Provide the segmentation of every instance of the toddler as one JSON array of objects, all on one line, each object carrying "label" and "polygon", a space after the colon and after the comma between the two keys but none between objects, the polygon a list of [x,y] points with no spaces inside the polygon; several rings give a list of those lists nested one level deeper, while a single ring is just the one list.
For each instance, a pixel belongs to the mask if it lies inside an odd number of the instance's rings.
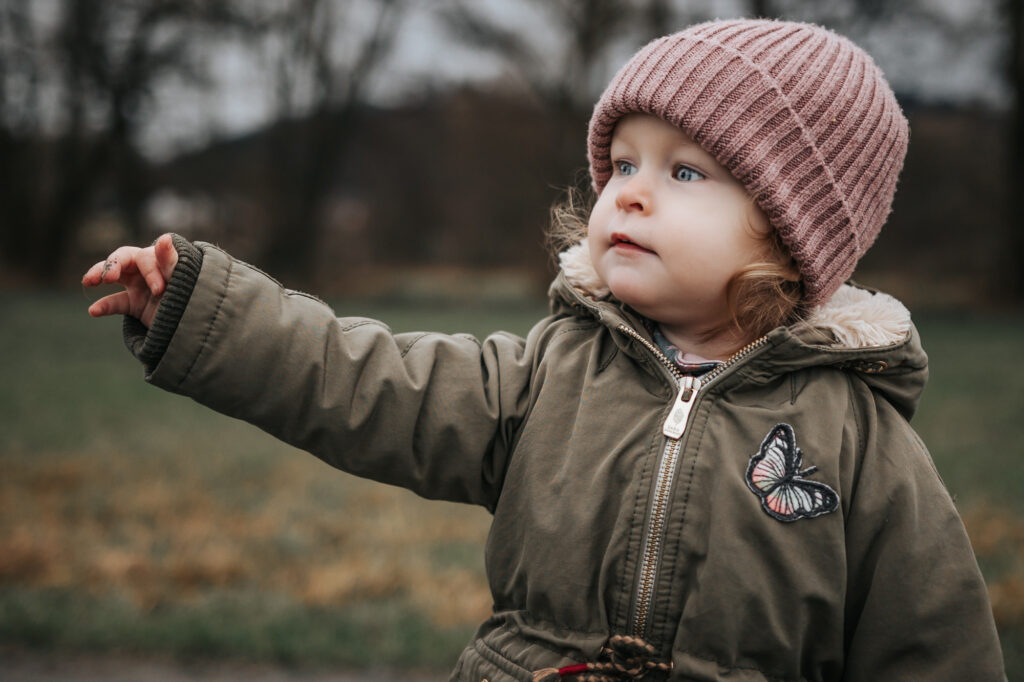
[{"label": "toddler", "polygon": [[494,610],[458,659],[452,680],[1004,680],[1001,654],[986,591],[960,519],[921,442],[908,424],[926,379],[926,358],[906,308],[891,297],[845,282],[887,218],[908,141],[907,123],[880,71],[863,51],[830,31],[811,25],[759,19],[703,23],[646,45],[619,71],[597,104],[589,126],[589,165],[597,202],[588,210],[563,210],[555,232],[566,246],[550,295],[552,312],[523,338],[499,332],[480,342],[464,335],[394,334],[380,321],[337,317],[321,300],[289,289],[212,245],[165,235],[149,248],[122,247],[84,276],[85,285],[119,281],[126,289],[91,305],[91,315],[125,314],[125,339],[152,383],[242,418],[348,472],[408,488],[421,495],[482,505],[494,514],[485,557]]}]

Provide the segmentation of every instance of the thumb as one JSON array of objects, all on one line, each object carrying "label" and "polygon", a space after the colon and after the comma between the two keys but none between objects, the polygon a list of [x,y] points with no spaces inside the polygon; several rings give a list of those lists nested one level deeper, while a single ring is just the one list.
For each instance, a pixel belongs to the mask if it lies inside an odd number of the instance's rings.
[{"label": "thumb", "polygon": [[159,237],[154,247],[157,266],[165,281],[170,279],[178,261],[178,255],[173,243],[172,237],[168,232]]}]

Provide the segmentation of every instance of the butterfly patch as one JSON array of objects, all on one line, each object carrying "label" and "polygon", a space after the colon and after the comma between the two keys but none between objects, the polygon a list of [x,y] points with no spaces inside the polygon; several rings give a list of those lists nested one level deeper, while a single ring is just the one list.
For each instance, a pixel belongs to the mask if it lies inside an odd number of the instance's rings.
[{"label": "butterfly patch", "polygon": [[746,482],[751,491],[759,497],[763,510],[778,521],[791,522],[803,518],[812,518],[835,511],[838,506],[838,494],[827,484],[805,479],[819,469],[815,466],[802,470],[802,451],[796,447],[794,431],[790,425],[781,422],[772,429],[761,445],[759,452],[752,456],[746,474]]}]

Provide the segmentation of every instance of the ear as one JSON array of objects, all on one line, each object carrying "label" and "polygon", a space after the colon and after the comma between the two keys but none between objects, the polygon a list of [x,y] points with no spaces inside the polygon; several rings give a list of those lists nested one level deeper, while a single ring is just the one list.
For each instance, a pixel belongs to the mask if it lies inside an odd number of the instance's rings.
[{"label": "ear", "polygon": [[777,230],[771,224],[766,214],[757,204],[754,196],[750,196],[750,200],[747,206],[747,216],[749,228],[756,236],[764,241],[765,250],[764,255],[767,260],[777,264],[782,268],[782,276],[786,281],[799,282],[801,278],[799,267],[781,238]]},{"label": "ear", "polygon": [[748,195],[748,200],[745,207],[745,215],[748,229],[755,237],[768,240],[775,231],[764,211],[760,208],[756,202],[756,197],[752,195]]}]

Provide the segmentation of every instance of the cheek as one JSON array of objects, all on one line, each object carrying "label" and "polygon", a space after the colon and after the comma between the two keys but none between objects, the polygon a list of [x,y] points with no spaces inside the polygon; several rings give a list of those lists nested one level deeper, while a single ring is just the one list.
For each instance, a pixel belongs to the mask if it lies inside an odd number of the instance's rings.
[{"label": "cheek", "polygon": [[715,249],[721,257],[741,266],[765,259],[765,234],[769,228],[766,220],[762,222],[744,204],[722,214],[720,218],[721,234]]},{"label": "cheek", "polygon": [[612,206],[608,191],[606,190],[599,196],[591,210],[588,220],[588,233],[593,230],[598,229],[607,222]]},{"label": "cheek", "polygon": [[592,265],[603,279],[605,274],[602,270],[602,257],[607,249],[605,239],[602,235],[603,231],[600,218],[595,207],[588,221],[587,230],[587,247]]},{"label": "cheek", "polygon": [[591,233],[588,227],[588,241],[587,246],[591,262],[594,268],[600,273],[600,263],[601,251],[598,247],[599,240]]},{"label": "cheek", "polygon": [[587,224],[587,235],[591,251],[594,255],[605,250],[611,217],[607,206],[600,199],[594,207],[591,212]]}]

